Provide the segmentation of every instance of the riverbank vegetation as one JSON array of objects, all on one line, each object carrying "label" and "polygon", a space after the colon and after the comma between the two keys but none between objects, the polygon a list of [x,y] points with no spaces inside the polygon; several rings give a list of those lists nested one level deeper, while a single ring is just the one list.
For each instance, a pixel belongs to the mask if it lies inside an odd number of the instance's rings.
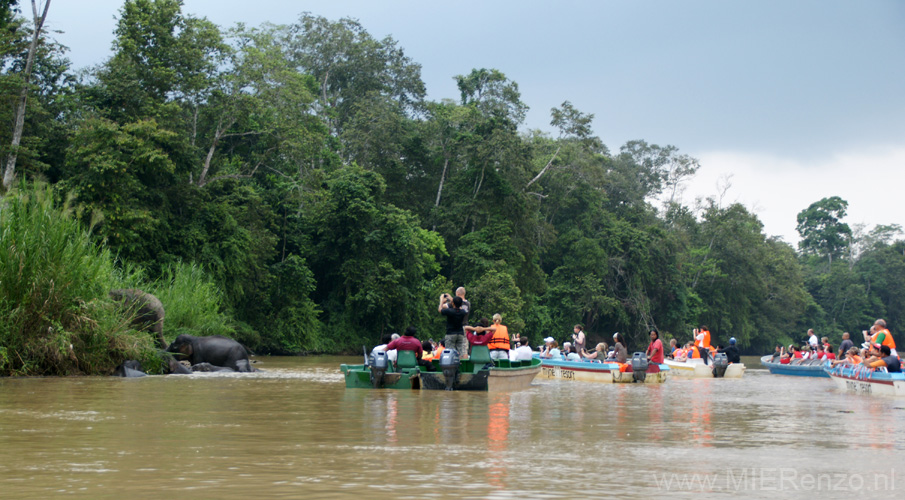
[{"label": "riverbank vegetation", "polygon": [[[106,311],[105,291],[124,284],[152,291],[166,306],[165,337],[187,332],[230,335],[259,353],[350,352],[378,342],[380,335],[415,325],[424,337],[440,338],[444,327],[436,312],[438,294],[465,285],[478,317],[500,312],[512,332],[524,332],[535,342],[546,336],[565,337],[575,323],[583,323],[593,340],[627,332],[631,346],[641,346],[650,327],[685,341],[694,325],[707,324],[721,342],[733,336],[751,352],[799,339],[808,327],[834,338],[883,316],[898,337],[905,307],[900,292],[905,284],[905,244],[897,226],[849,229],[844,222],[844,200],[822,200],[803,210],[800,249],[765,234],[758,217],[742,205],[723,203],[725,191],[688,207],[678,202],[683,183],[698,170],[698,161],[674,147],[633,140],[612,150],[593,134],[593,118],[566,101],[550,112],[554,134],[524,130],[525,111],[517,83],[496,69],[464,69],[455,79],[460,95],[437,101],[428,100],[419,67],[392,38],[376,39],[353,19],[329,20],[304,13],[292,24],[225,28],[183,12],[179,0],[128,0],[121,9],[111,58],[77,74],[67,63],[64,49],[42,34],[28,87],[29,97],[22,142],[12,147],[13,129],[0,128],[0,158],[15,157],[14,176],[47,185],[5,185],[3,307],[11,315],[0,339],[3,373],[95,372],[122,358],[148,356],[149,340],[140,336],[121,337],[123,321]],[[0,118],[12,124],[21,88],[31,26],[7,4],[2,22],[6,49],[0,55]],[[39,236],[5,227],[39,197],[56,222],[45,237],[22,247],[15,238]],[[38,263],[26,277],[17,266],[40,259],[56,273],[41,278]],[[81,250],[62,248],[53,232],[65,230]],[[100,344],[109,347],[103,358],[92,355]]]}]

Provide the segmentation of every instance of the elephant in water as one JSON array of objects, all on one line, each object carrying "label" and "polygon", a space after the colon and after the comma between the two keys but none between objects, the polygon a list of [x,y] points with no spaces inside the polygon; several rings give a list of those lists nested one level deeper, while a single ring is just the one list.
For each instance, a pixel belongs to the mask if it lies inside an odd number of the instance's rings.
[{"label": "elephant in water", "polygon": [[135,360],[126,360],[115,369],[113,376],[119,377],[130,378],[142,377],[146,376],[139,361]]},{"label": "elephant in water", "polygon": [[165,314],[163,306],[159,299],[153,295],[137,289],[114,289],[109,292],[110,297],[124,306],[126,310],[133,314],[132,325],[155,334],[161,349],[167,349],[167,344],[163,336],[163,325]]},{"label": "elephant in water", "polygon": [[198,337],[184,334],[179,336],[166,348],[167,352],[181,354],[192,366],[207,363],[216,367],[224,367],[239,372],[251,372],[255,371],[250,362],[248,354],[245,348],[235,340],[220,336],[212,336]]},{"label": "elephant in water", "polygon": [[226,367],[212,365],[211,363],[205,362],[203,363],[196,364],[191,367],[192,372],[236,372],[233,369]]}]

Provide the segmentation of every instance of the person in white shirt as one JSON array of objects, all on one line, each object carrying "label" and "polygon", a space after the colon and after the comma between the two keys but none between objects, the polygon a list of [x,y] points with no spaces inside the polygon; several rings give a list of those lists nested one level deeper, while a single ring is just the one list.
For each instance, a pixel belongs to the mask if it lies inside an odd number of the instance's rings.
[{"label": "person in white shirt", "polygon": [[531,360],[533,356],[533,351],[530,346],[528,342],[528,338],[524,336],[520,336],[518,342],[517,348],[510,351],[510,360],[516,361],[527,360]]},{"label": "person in white shirt", "polygon": [[813,329],[809,329],[807,333],[808,333],[809,339],[808,338],[808,343],[812,349],[812,350],[817,348],[819,344],[819,340],[815,333]]}]

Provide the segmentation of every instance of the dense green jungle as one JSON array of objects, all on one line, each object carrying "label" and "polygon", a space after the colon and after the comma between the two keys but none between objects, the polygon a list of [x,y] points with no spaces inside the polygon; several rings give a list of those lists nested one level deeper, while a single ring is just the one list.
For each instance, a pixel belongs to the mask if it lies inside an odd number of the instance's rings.
[{"label": "dense green jungle", "polygon": [[802,340],[808,327],[837,344],[843,331],[859,332],[882,316],[900,341],[905,311],[905,241],[898,225],[847,225],[847,202],[838,197],[804,201],[797,222],[801,240],[797,247],[765,234],[757,215],[741,204],[724,203],[725,191],[687,206],[679,202],[682,185],[699,169],[699,161],[673,146],[634,140],[610,150],[592,131],[592,117],[566,101],[550,112],[550,132],[527,129],[518,84],[497,69],[450,70],[460,94],[436,101],[427,98],[419,67],[392,38],[376,39],[354,19],[331,20],[302,12],[292,24],[224,27],[185,13],[180,0],[127,0],[120,10],[111,57],[98,66],[75,70],[27,1],[0,0],[0,154],[4,170],[0,216],[0,375],[104,374],[124,359],[155,360],[154,338],[134,329],[106,293],[113,288],[139,288],[158,296],[166,308],[165,338],[182,333],[231,336],[259,354],[358,353],[384,335],[414,325],[422,338],[441,338],[445,323],[437,311],[439,295],[464,285],[476,318],[501,313],[511,332],[525,333],[536,345],[545,335],[565,339],[575,324],[584,324],[592,344],[622,331],[633,350],[646,346],[647,330],[657,328],[664,337],[690,341],[692,327],[706,324],[719,344],[734,336],[746,354]]}]

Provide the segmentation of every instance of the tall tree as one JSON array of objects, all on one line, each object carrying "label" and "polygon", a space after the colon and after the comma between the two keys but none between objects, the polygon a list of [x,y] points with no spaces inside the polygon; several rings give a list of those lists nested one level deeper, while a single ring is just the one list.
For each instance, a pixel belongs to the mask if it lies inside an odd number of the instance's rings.
[{"label": "tall tree", "polygon": [[33,23],[31,41],[29,45],[26,63],[22,76],[22,87],[19,97],[16,112],[11,147],[3,174],[3,187],[4,191],[8,190],[13,183],[19,146],[21,142],[24,125],[26,106],[32,69],[38,48],[38,44],[51,0],[46,0],[40,14],[37,0],[31,0]]},{"label": "tall tree", "polygon": [[848,202],[837,196],[833,196],[816,201],[797,215],[797,230],[802,239],[799,243],[799,247],[804,254],[819,255],[825,257],[831,267],[834,256],[838,257],[843,254],[852,231],[848,225],[840,220],[845,217]]},{"label": "tall tree", "polygon": [[418,109],[425,94],[425,88],[420,76],[421,66],[411,60],[391,37],[378,40],[372,37],[357,20],[346,18],[334,21],[306,13],[301,15],[299,21],[289,27],[288,41],[290,58],[299,71],[312,75],[320,87],[320,116],[328,122],[333,133],[339,135],[354,115],[354,105],[358,100],[366,98],[374,92],[392,99],[406,112],[413,112]]}]

